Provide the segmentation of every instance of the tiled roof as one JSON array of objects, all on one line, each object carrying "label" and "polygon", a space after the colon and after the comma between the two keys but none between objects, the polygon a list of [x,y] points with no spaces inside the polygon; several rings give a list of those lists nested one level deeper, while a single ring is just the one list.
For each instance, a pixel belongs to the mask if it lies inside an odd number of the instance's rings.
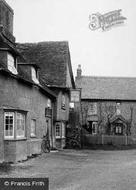
[{"label": "tiled roof", "polygon": [[136,78],[122,77],[97,77],[85,76],[81,76],[80,80],[79,78],[78,80],[76,76],[76,87],[81,88],[82,88],[81,97],[83,99],[102,99],[109,100],[107,99],[114,100],[136,100]]},{"label": "tiled roof", "polygon": [[70,72],[72,82],[73,82],[74,85],[74,82],[72,70],[70,59],[68,42],[62,41],[58,42],[46,42],[32,43],[18,44],[18,49],[22,54],[27,61],[31,63],[31,62],[34,63],[40,67],[40,78],[47,84],[51,86],[66,87],[66,77],[67,73],[66,66],[68,63]]}]

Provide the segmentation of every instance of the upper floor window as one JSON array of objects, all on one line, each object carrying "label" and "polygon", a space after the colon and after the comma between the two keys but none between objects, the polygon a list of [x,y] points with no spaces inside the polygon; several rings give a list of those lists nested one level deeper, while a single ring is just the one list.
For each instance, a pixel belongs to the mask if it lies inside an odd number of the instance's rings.
[{"label": "upper floor window", "polygon": [[66,109],[66,98],[64,94],[62,94],[62,100],[61,107],[62,109]]},{"label": "upper floor window", "polygon": [[38,75],[37,71],[33,66],[31,69],[32,76],[32,80],[36,83],[39,84]]},{"label": "upper floor window", "polygon": [[97,103],[91,103],[90,105],[89,103],[88,111],[88,115],[93,115],[97,114]]},{"label": "upper floor window", "polygon": [[51,108],[51,100],[49,99],[47,99],[47,107],[50,108]]},{"label": "upper floor window", "polygon": [[8,68],[13,74],[17,74],[16,65],[16,61],[14,57],[10,54],[8,52],[7,57],[7,64]]},{"label": "upper floor window", "polygon": [[120,104],[119,101],[116,105],[116,114],[119,115],[121,114]]}]

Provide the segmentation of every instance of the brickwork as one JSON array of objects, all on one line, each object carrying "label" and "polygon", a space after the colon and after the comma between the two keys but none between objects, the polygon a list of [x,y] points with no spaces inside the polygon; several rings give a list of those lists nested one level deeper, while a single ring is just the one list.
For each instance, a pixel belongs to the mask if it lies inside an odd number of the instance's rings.
[{"label": "brickwork", "polygon": [[[91,101],[82,101],[82,108],[81,119],[82,125],[84,125],[90,120],[94,121],[98,121],[100,124],[99,128],[100,130],[99,132],[101,133],[103,130],[103,133],[106,133],[106,127],[108,118],[108,114],[110,118],[111,117],[117,114],[116,111],[116,109],[117,101],[97,101],[93,101],[89,100]],[[120,104],[120,115],[124,117],[122,118],[125,118],[125,120],[130,122],[131,120],[131,136],[136,137],[136,117],[135,119],[136,111],[136,102],[134,101],[121,101]],[[88,116],[88,110],[91,103],[93,103],[96,102],[97,104],[97,113],[96,115]]]}]

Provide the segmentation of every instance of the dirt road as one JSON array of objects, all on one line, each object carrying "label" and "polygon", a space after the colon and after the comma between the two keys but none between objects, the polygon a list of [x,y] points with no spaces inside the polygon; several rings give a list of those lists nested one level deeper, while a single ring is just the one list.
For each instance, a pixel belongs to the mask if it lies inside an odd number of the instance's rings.
[{"label": "dirt road", "polygon": [[136,150],[109,151],[97,150],[82,150],[78,151],[74,150],[65,150],[63,151],[57,152],[41,155],[38,157],[29,160],[25,162],[12,165],[9,171],[1,172],[1,176],[22,177],[49,177],[50,185],[50,190],[114,190],[136,190]]}]

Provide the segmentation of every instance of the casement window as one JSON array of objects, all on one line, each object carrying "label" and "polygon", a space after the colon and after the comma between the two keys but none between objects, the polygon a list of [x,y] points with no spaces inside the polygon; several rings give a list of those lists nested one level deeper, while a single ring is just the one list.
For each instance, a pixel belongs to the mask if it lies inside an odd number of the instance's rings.
[{"label": "casement window", "polygon": [[32,80],[37,84],[39,84],[38,75],[38,74],[35,68],[33,67],[31,67]]},{"label": "casement window", "polygon": [[92,135],[97,134],[98,127],[98,123],[96,122],[92,122],[92,134],[94,134]]},{"label": "casement window", "polygon": [[56,129],[55,130],[56,134],[56,138],[61,138],[61,128],[60,124],[56,124]]},{"label": "casement window", "polygon": [[92,103],[87,106],[89,106],[88,109],[88,116],[97,114],[97,103]]},{"label": "casement window", "polygon": [[8,52],[7,57],[7,62],[8,70],[12,72],[13,74],[17,74],[17,69],[16,68],[17,64],[16,66],[16,61],[14,57],[10,54]]},{"label": "casement window", "polygon": [[37,120],[33,119],[32,118],[31,123],[30,136],[32,137],[36,137],[36,121]]},{"label": "casement window", "polygon": [[4,115],[4,136],[5,138],[9,138],[13,139],[14,137],[14,113],[12,112],[6,112]]},{"label": "casement window", "polygon": [[49,98],[47,101],[47,107],[50,108],[51,108],[51,100]]},{"label": "casement window", "polygon": [[62,121],[62,123],[57,123],[56,126],[56,138],[65,138],[65,125]]},{"label": "casement window", "polygon": [[115,128],[115,134],[118,135],[122,135],[123,133],[123,126],[119,125],[118,124]]},{"label": "casement window", "polygon": [[62,109],[66,109],[66,98],[64,94],[62,94],[62,100],[61,107]]},{"label": "casement window", "polygon": [[25,136],[25,115],[21,113],[17,112],[5,112],[4,115],[4,139],[15,139],[24,138]]},{"label": "casement window", "polygon": [[21,113],[16,113],[16,137],[19,138],[25,137],[25,115]]}]

